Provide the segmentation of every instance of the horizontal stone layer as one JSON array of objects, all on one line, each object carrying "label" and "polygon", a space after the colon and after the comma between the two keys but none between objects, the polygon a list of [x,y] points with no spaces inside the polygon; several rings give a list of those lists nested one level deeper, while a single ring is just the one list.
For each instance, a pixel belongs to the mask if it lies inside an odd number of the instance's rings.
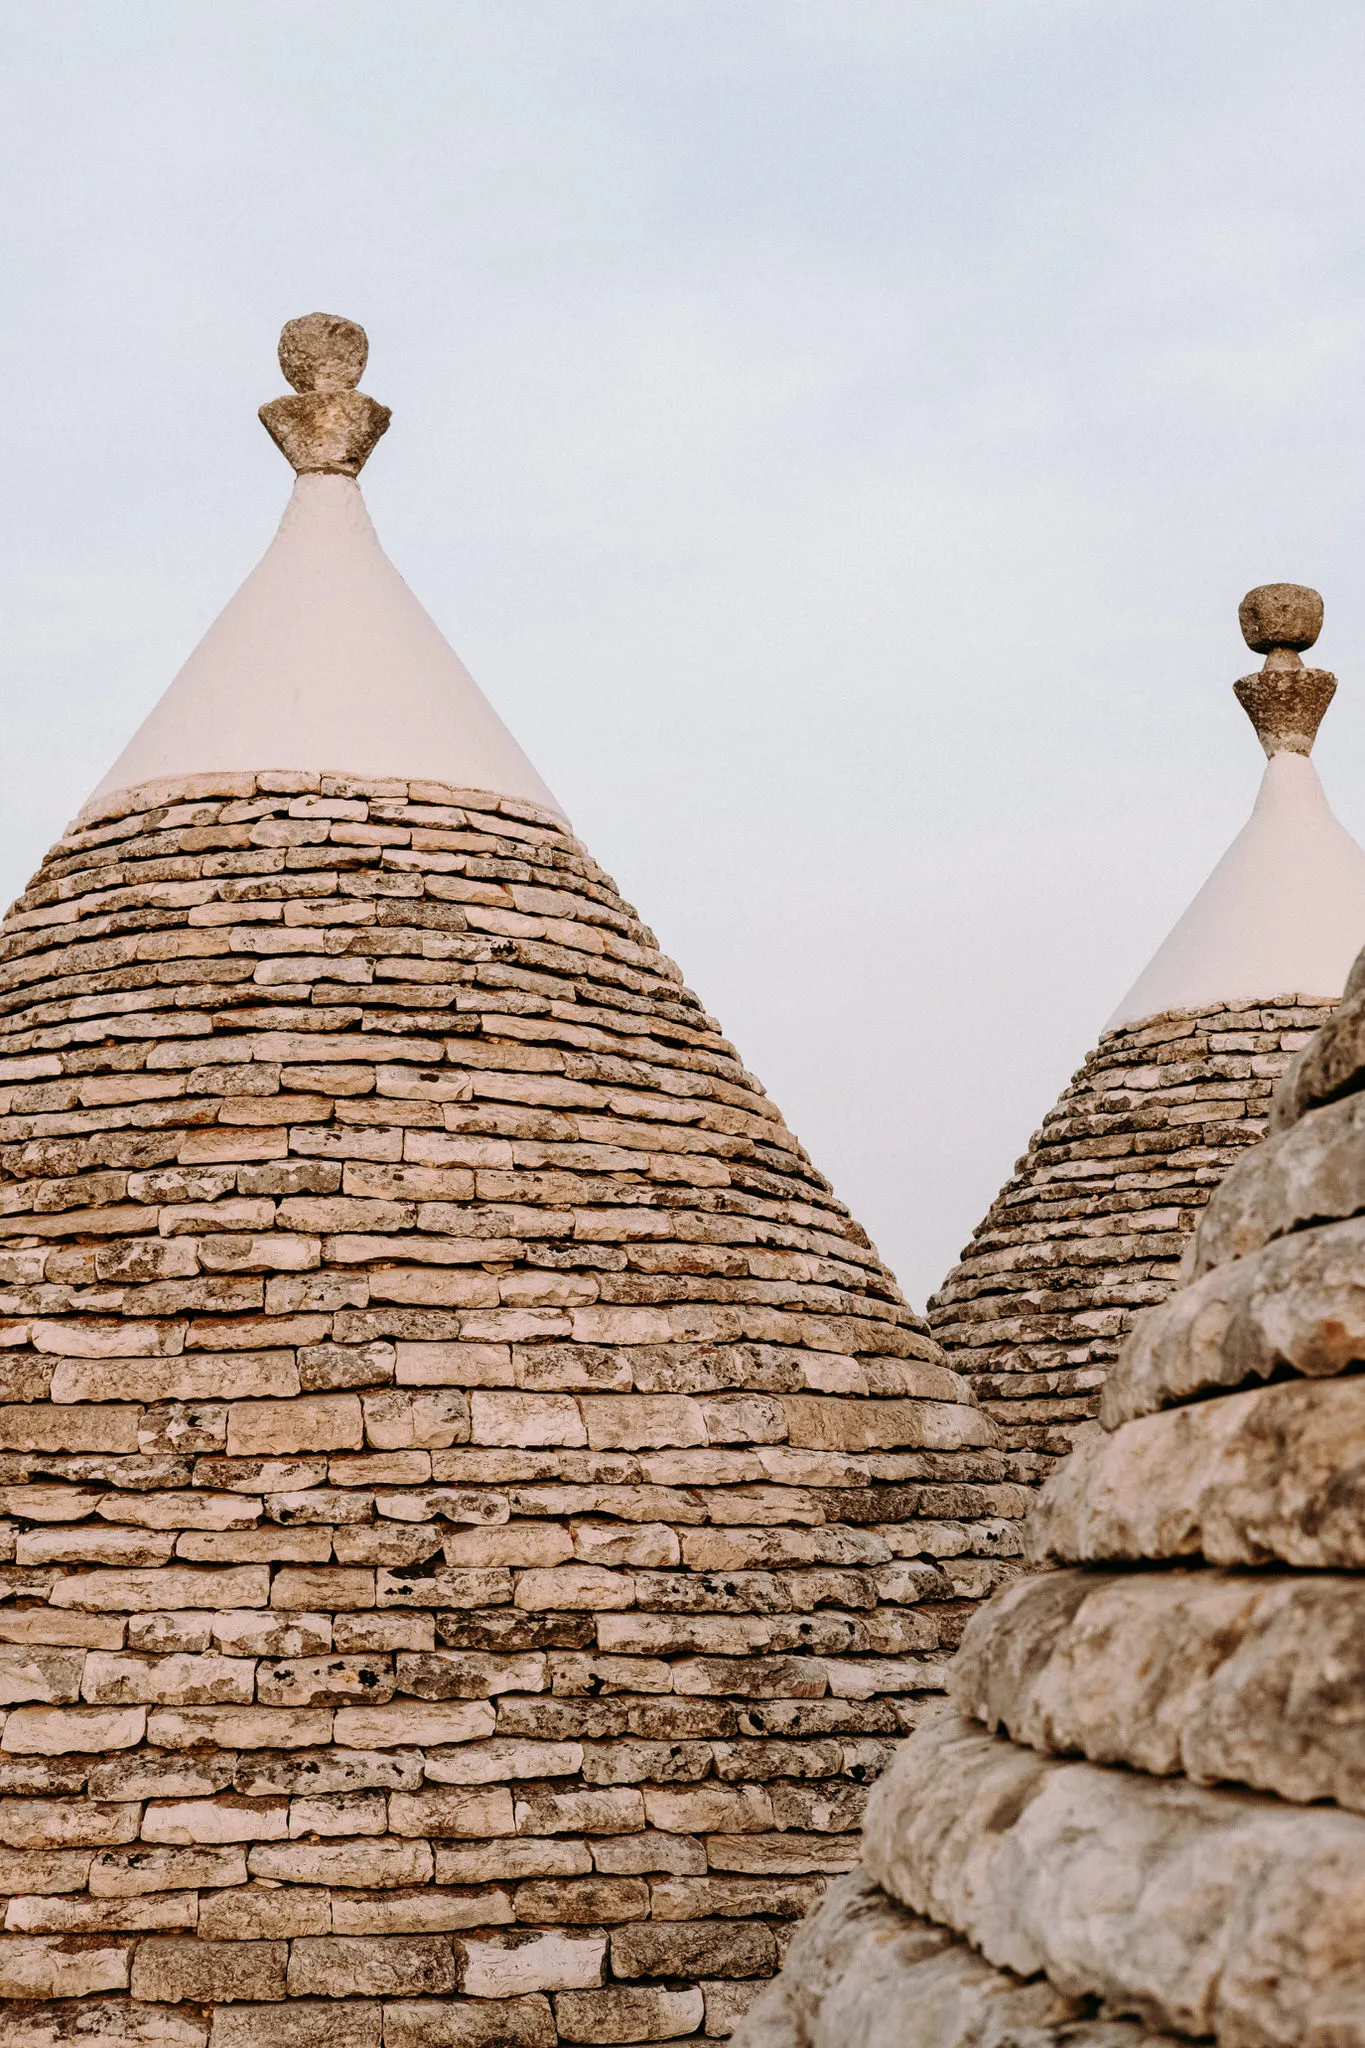
[{"label": "horizontal stone layer", "polygon": [[1316,1379],[1342,1373],[1365,1358],[1365,1218],[1355,1218],[1279,1237],[1259,1251],[1208,1271],[1139,1319],[1100,1398],[1099,1419],[1105,1429],[1204,1394],[1242,1387],[1289,1371]]},{"label": "horizontal stone layer", "polygon": [[1277,1132],[1288,1128],[1309,1110],[1355,1091],[1365,1073],[1365,990],[1354,966],[1342,1001],[1331,1020],[1297,1055],[1277,1091],[1271,1114],[1270,1130]]},{"label": "horizontal stone layer", "polygon": [[1215,2036],[1221,2048],[1301,2048],[1310,2041],[1352,2048],[1365,2041],[1365,1959],[1358,1936],[1365,1905],[1365,1820],[1349,1814],[1045,1757],[946,1715],[911,1736],[875,1792],[864,1839],[868,1875],[906,1906],[963,1935],[994,1965],[1028,1978],[1042,1972],[1065,1994],[1103,2000],[1107,2011],[1177,2035]]},{"label": "horizontal stone layer", "polygon": [[1154,2035],[1142,2026],[1095,2017],[1094,2001],[1067,1997],[1039,1978],[1027,1982],[995,1968],[946,1930],[912,1913],[878,1889],[862,1872],[838,1880],[793,1940],[780,1978],[759,1998],[735,2036],[735,2048],[901,2048],[913,2037],[914,2048],[982,2048],[982,2044],[1018,2044],[1018,2048],[1166,2048],[1171,2037]]},{"label": "horizontal stone layer", "polygon": [[975,1615],[952,1668],[951,1687],[957,1710],[1047,1754],[1079,1753],[1095,1763],[1123,1763],[1157,1776],[1180,1773],[1197,1782],[1233,1781],[1301,1803],[1325,1800],[1365,1812],[1365,1582],[1353,1577],[1296,1574],[1267,1577],[1177,1568],[1159,1573],[1058,1572],[1018,1581]]},{"label": "horizontal stone layer", "polygon": [[1172,1409],[1126,1423],[1110,1434],[1095,1428],[1048,1483],[1026,1528],[1026,1544],[1034,1561],[1078,1564],[1114,1560],[1162,1560],[1202,1555],[1214,1564],[1258,1565],[1273,1561],[1316,1569],[1358,1569],[1365,1565],[1365,1377],[1287,1382]]},{"label": "horizontal stone layer", "polygon": [[622,1987],[495,2000],[455,1997],[353,1998],[322,1988],[320,1996],[300,1996],[285,2005],[246,1998],[209,2006],[155,2003],[135,1996],[94,1996],[75,2003],[35,2003],[0,2015],[0,2048],[59,2048],[96,2039],[103,2048],[555,2048],[558,2042],[590,2044],[671,2040],[704,2030],[709,2038],[728,2035],[733,2019],[743,2012],[751,1988],[710,1980],[685,1989]]},{"label": "horizontal stone layer", "polygon": [[1252,1254],[1274,1239],[1308,1224],[1344,1219],[1365,1211],[1365,1099],[1354,1095],[1309,1112],[1237,1160],[1211,1198],[1196,1231],[1190,1273],[1194,1278],[1223,1263]]}]

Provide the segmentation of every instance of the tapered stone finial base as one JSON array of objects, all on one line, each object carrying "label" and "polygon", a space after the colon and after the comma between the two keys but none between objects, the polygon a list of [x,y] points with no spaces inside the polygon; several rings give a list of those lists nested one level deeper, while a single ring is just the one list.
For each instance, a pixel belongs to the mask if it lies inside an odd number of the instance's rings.
[{"label": "tapered stone finial base", "polygon": [[1236,696],[1251,719],[1267,758],[1282,751],[1309,755],[1322,718],[1336,691],[1336,678],[1328,672],[1304,667],[1299,652],[1315,644],[1323,623],[1323,598],[1309,587],[1286,583],[1260,586],[1247,593],[1239,607],[1239,623],[1248,646],[1266,657],[1261,670],[1238,680],[1234,686]]},{"label": "tapered stone finial base", "polygon": [[259,418],[298,474],[325,473],[357,476],[390,422],[390,410],[355,388],[368,360],[368,340],[362,327],[339,316],[315,313],[288,322],[282,331],[279,346],[280,366],[295,392],[260,407]]}]

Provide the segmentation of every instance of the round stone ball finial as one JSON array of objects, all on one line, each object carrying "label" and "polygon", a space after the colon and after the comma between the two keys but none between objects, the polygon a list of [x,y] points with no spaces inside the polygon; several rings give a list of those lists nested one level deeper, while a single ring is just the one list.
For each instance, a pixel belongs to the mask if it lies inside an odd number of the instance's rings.
[{"label": "round stone ball finial", "polygon": [[1250,648],[1266,657],[1260,670],[1234,684],[1235,694],[1246,711],[1268,758],[1282,752],[1309,754],[1322,717],[1337,687],[1331,673],[1305,667],[1299,653],[1313,646],[1322,630],[1324,611],[1322,597],[1312,588],[1288,583],[1254,587],[1241,601],[1238,615],[1243,636]]},{"label": "round stone ball finial", "polygon": [[1315,644],[1322,630],[1324,610],[1321,594],[1308,587],[1287,582],[1255,587],[1241,601],[1238,616],[1244,639],[1253,651],[1266,655],[1280,649],[1291,650],[1297,654]]},{"label": "round stone ball finial", "polygon": [[296,392],[332,393],[357,388],[368,358],[368,339],[361,325],[340,316],[316,312],[287,321],[279,337],[278,358],[283,375]]}]

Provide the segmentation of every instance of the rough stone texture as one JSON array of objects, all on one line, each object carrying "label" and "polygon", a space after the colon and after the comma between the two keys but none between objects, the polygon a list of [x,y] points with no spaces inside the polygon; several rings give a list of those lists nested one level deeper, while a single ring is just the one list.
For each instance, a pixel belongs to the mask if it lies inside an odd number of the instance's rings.
[{"label": "rough stone texture", "polygon": [[1349,1814],[1040,1756],[945,1715],[910,1737],[874,1796],[866,1829],[865,1860],[870,1877],[913,1910],[963,1933],[993,1964],[1026,1977],[1042,1971],[1064,1993],[1103,1999],[1110,2011],[1180,2035],[1214,2036],[1222,2048],[1302,2048],[1309,2043],[1352,2048],[1365,2041],[1365,1954],[1359,1934],[1365,1907],[1365,1821]]},{"label": "rough stone texture", "polygon": [[1094,2017],[1094,2001],[1065,1996],[1040,1977],[1025,1981],[990,1966],[966,1944],[890,1899],[860,1873],[835,1881],[821,1906],[796,1933],[782,1976],[760,1998],[736,2036],[735,2048],[905,2048],[912,2041],[915,2048],[1163,2048],[1169,2037],[1153,2035],[1143,2027]]},{"label": "rough stone texture", "polygon": [[1058,1100],[927,1311],[931,1327],[954,1367],[970,1376],[983,1406],[998,1422],[1020,1478],[1043,1479],[1096,1410],[1100,1389],[1139,1310],[1164,1299],[1179,1279],[1181,1257],[1214,1189],[1265,1131],[1272,1089],[1294,1053],[1331,1012],[1331,1007],[1284,996],[1251,1008],[1168,1014],[1104,1036]]},{"label": "rough stone texture", "polygon": [[1106,1429],[1202,1394],[1238,1389],[1289,1371],[1312,1378],[1336,1376],[1365,1358],[1365,1218],[1355,1218],[1277,1238],[1260,1251],[1211,1270],[1141,1318],[1125,1350],[1122,1371],[1110,1377],[1100,1399],[1100,1419]]},{"label": "rough stone texture", "polygon": [[[966,1968],[973,1948],[992,1966],[1182,2039],[1211,2037],[1223,2048],[1365,2048],[1365,1616],[1365,1378],[1351,1370],[1365,1358],[1362,1071],[1352,1063],[1365,970],[1357,961],[1343,1007],[1283,1080],[1271,1142],[1234,1169],[1209,1207],[1185,1265],[1190,1284],[1139,1320],[1072,1455],[1049,1477],[1027,1525],[1028,1554],[1046,1564],[1150,1567],[1053,1571],[1002,1587],[970,1623],[949,1679],[958,1711],[927,1716],[875,1790],[865,1832],[864,1875],[887,1896],[833,1895],[795,1944],[788,1969],[756,2008],[747,2048],[820,2048],[826,2017],[868,2002],[891,2042],[926,2043],[911,1990],[920,1954],[894,1927],[890,1896],[957,1938],[933,1960]],[[1003,2040],[1058,2038],[1023,2026]]]},{"label": "rough stone texture", "polygon": [[1272,1134],[1233,1166],[1212,1197],[1199,1223],[1190,1259],[1189,1277],[1196,1278],[1217,1265],[1255,1252],[1280,1235],[1309,1223],[1348,1218],[1365,1210],[1365,1097],[1358,1094],[1308,1112],[1290,1128]]},{"label": "rough stone texture", "polygon": [[1365,1377],[1319,1382],[1286,1382],[1165,1411],[1086,1438],[1044,1491],[1027,1530],[1030,1554],[1039,1564],[1203,1557],[1213,1564],[1259,1565],[1275,1561],[1312,1569],[1358,1569],[1365,1566]]},{"label": "rough stone texture", "polygon": [[93,809],[53,851],[0,937],[0,1985],[42,2008],[0,2042],[63,2040],[96,2012],[102,2036],[227,2048],[402,2048],[724,2037],[826,1880],[853,1864],[865,1790],[943,1680],[971,1598],[1002,1576],[1026,1502],[983,1415],[854,1223],[609,880],[551,817],[438,785],[260,773],[143,790]]},{"label": "rough stone texture", "polygon": [[1018,1581],[974,1616],[952,1669],[952,1695],[959,1711],[1045,1753],[1080,1753],[1095,1763],[1123,1763],[1155,1775],[1182,1773],[1195,1782],[1234,1781],[1299,1802],[1324,1800],[1365,1812],[1365,1584],[1350,1576],[1260,1575],[1179,1569],[1157,1574],[1058,1572]]},{"label": "rough stone texture", "polygon": [[1365,1081],[1365,971],[1359,956],[1348,979],[1341,1003],[1325,1026],[1298,1052],[1286,1070],[1282,1086],[1277,1089],[1268,1126],[1274,1134],[1288,1129],[1306,1112],[1358,1091]]}]

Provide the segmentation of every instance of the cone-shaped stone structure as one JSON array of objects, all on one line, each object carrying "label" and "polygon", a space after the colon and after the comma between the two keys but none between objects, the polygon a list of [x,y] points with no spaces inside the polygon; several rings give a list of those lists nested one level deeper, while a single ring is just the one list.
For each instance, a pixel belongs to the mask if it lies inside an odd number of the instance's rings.
[{"label": "cone-shaped stone structure", "polygon": [[1161,1301],[1176,1282],[1180,1258],[1204,1205],[1228,1168],[1263,1134],[1271,1091],[1291,1056],[1331,1012],[1365,932],[1365,855],[1334,817],[1308,754],[1336,679],[1301,662],[1322,627],[1322,599],[1300,585],[1271,585],[1249,592],[1239,611],[1244,637],[1266,664],[1234,685],[1268,759],[1251,818],[1119,1007],[1096,1047],[1062,1094],[927,1310],[932,1328],[956,1369],[970,1375],[983,1407],[999,1422],[1018,1469],[1042,1478],[1095,1410],[1100,1388],[1139,1307]]},{"label": "cone-shaped stone structure", "polygon": [[277,540],[6,920],[0,938],[0,1708],[0,2045],[80,2040],[242,2048],[498,2048],[725,2036],[829,1874],[852,1867],[865,1787],[937,1690],[971,1595],[992,1582],[972,1529],[1023,1509],[995,1435],[868,1243],[653,939],[570,833],[561,810],[377,546],[354,479],[389,415],[356,388],[366,347],[355,325],[318,314],[285,329],[280,358],[297,391],[262,414],[300,476]]},{"label": "cone-shaped stone structure", "polygon": [[1140,1318],[1103,1393],[1100,1422],[1045,1485],[1028,1527],[1033,1560],[1055,1568],[1002,1590],[973,1618],[951,1676],[954,1705],[911,1736],[872,1798],[862,1873],[841,1883],[799,1935],[785,1974],[741,2029],[741,2048],[978,2048],[983,2041],[1110,2048],[1207,2038],[1233,2048],[1362,2048],[1365,2036],[1365,1450],[1365,976],[1362,954],[1340,1008],[1288,1070],[1276,1097],[1270,1138],[1235,1165],[1209,1203],[1195,1237],[1189,1284]]}]

